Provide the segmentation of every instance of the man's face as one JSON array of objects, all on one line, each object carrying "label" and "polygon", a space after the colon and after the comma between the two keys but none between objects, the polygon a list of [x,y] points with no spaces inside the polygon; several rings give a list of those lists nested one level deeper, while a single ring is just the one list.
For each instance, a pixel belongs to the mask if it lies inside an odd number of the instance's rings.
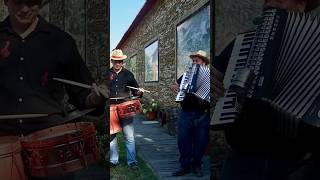
[{"label": "man's face", "polygon": [[41,1],[42,0],[5,0],[5,3],[8,8],[9,16],[10,14],[11,20],[12,20],[21,25],[28,25],[32,24],[35,20],[39,12]]},{"label": "man's face", "polygon": [[265,0],[264,7],[264,8],[271,7],[275,8],[282,9],[290,11],[304,12],[306,5],[306,1],[300,0]]},{"label": "man's face", "polygon": [[193,57],[192,58],[192,64],[197,64],[204,65],[205,63],[205,61],[203,59],[196,56],[195,56]]},{"label": "man's face", "polygon": [[120,70],[123,64],[123,60],[111,60],[113,67],[113,69],[117,71]]}]

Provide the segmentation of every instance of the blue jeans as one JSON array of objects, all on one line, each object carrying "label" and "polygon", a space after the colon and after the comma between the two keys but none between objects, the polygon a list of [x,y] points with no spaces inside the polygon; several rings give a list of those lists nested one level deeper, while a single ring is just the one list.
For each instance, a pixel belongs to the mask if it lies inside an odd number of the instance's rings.
[{"label": "blue jeans", "polygon": [[202,163],[202,156],[203,158],[205,148],[209,140],[209,130],[210,116],[208,112],[202,112],[186,111],[182,110],[180,117],[178,121],[178,146],[180,154],[179,162],[182,168],[188,168],[191,166],[197,167],[201,167]]},{"label": "blue jeans", "polygon": [[[126,150],[127,152],[127,164],[129,165],[133,163],[137,163],[136,158],[135,144],[134,133],[134,128],[133,123],[128,123],[130,124],[126,124],[121,128],[123,128],[122,130],[124,134]],[[110,162],[114,164],[117,164],[119,161],[118,146],[117,141],[117,137],[115,137],[110,143]]]}]

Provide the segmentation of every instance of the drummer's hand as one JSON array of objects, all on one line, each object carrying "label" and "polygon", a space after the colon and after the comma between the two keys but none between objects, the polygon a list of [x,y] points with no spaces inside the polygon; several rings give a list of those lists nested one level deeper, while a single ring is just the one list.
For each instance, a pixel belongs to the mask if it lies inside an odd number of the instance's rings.
[{"label": "drummer's hand", "polygon": [[109,98],[110,92],[109,88],[105,85],[104,84],[100,84],[98,87],[96,83],[93,83],[92,86],[92,91],[98,96],[103,96],[105,98]]},{"label": "drummer's hand", "polygon": [[86,102],[86,103],[88,107],[104,105],[105,102],[108,97],[109,99],[110,92],[109,88],[105,85],[101,84],[102,85],[97,86],[97,84],[93,83],[92,86],[91,92],[88,96]]},{"label": "drummer's hand", "polygon": [[178,93],[179,91],[179,87],[177,83],[176,83],[172,85],[171,84],[170,88],[174,93]]},{"label": "drummer's hand", "polygon": [[140,96],[140,98],[143,94],[145,90],[143,88],[139,88],[138,87],[137,96]]}]

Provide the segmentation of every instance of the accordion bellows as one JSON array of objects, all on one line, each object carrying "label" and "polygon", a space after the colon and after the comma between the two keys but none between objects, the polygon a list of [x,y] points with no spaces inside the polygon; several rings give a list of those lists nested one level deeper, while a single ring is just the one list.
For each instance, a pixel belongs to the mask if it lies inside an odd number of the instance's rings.
[{"label": "accordion bellows", "polygon": [[238,70],[246,68],[251,70],[256,76],[249,89],[246,98],[256,98],[268,103],[277,111],[281,126],[288,126],[288,133],[296,134],[297,122],[302,120],[315,126],[320,126],[320,101],[320,22],[318,17],[303,13],[297,13],[274,9],[268,9],[263,14],[263,19],[262,23],[258,25],[256,31],[241,34],[237,37],[224,80],[224,87],[226,90],[224,97],[220,98],[215,108],[211,123],[211,125],[218,125],[232,123],[237,119],[241,105],[237,104],[237,93],[231,90],[232,82]]}]

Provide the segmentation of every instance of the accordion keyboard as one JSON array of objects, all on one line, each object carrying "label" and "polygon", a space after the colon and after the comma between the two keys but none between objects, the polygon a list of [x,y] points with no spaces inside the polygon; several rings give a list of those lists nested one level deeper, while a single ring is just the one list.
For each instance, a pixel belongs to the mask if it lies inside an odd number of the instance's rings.
[{"label": "accordion keyboard", "polygon": [[[215,125],[230,124],[236,120],[241,110],[241,97],[254,98],[268,104],[272,109],[271,117],[277,120],[279,132],[294,138],[297,134],[298,125],[301,120],[316,127],[320,127],[320,82],[320,25],[320,21],[319,17],[303,13],[287,12],[282,10],[272,9],[267,9],[263,14],[263,19],[262,23],[258,25],[256,31],[237,36],[235,43],[224,79],[224,87],[227,91],[223,97],[219,99],[215,107],[211,121],[211,125]],[[239,69],[248,69],[255,74],[255,79],[250,83],[250,87],[244,96],[237,93],[232,90],[237,79],[235,78]],[[245,36],[254,36],[254,38],[246,45]]]},{"label": "accordion keyboard", "polygon": [[[234,48],[231,55],[228,67],[231,67],[226,70],[225,76],[223,82],[225,90],[226,88],[227,90],[231,83],[231,79],[235,76],[237,70],[240,69],[245,68],[247,63],[249,52],[255,36],[255,32],[246,32],[248,33],[239,34],[236,39],[235,41]],[[236,109],[236,93],[232,91],[228,90],[223,98],[224,99],[219,100],[216,105],[215,111],[218,109],[224,109],[223,113],[214,112],[213,119],[212,117],[211,125],[215,124],[222,124],[232,122],[237,114]]]}]

